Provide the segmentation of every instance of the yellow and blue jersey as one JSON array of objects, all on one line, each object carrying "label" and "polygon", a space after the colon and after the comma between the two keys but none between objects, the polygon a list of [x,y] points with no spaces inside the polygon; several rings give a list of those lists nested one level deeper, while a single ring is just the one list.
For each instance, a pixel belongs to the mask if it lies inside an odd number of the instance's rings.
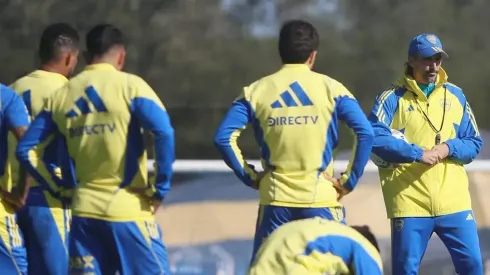
[{"label": "yellow and blue jersey", "polygon": [[13,186],[12,179],[9,168],[8,159],[9,146],[8,137],[10,129],[21,127],[28,127],[30,122],[29,115],[25,105],[21,97],[16,94],[13,90],[1,84],[0,85],[0,184],[0,188],[5,191],[10,192]]},{"label": "yellow and blue jersey", "polygon": [[[54,198],[55,190],[49,186],[41,185],[37,182],[33,182],[27,198],[26,205],[17,212],[17,223],[21,229],[25,239],[29,265],[27,270],[31,274],[66,274],[68,262],[68,251],[69,229],[71,220],[69,206],[62,198]],[[60,74],[43,70],[36,70],[14,82],[10,87],[15,90],[22,97],[31,117],[36,117],[42,110],[47,99],[57,90],[68,83],[68,79]],[[58,147],[61,142],[60,138],[53,138],[45,141],[37,147],[36,153],[47,169],[44,176],[51,177],[58,187],[69,189],[74,186],[64,186],[61,180],[61,172],[59,168],[62,160],[61,153]],[[19,166],[15,156],[15,147],[18,143],[14,137],[10,135],[9,140],[10,147],[9,156],[9,161],[15,185],[18,179],[14,176],[18,173]]]},{"label": "yellow and blue jersey", "polygon": [[260,204],[267,205],[310,207],[335,207],[340,205],[337,199],[337,193],[330,182],[323,177],[322,173],[334,175],[333,156],[339,140],[339,122],[344,122],[352,129],[356,136],[350,164],[341,178],[341,183],[347,190],[353,190],[362,174],[371,152],[373,130],[353,95],[339,82],[327,76],[312,71],[304,64],[286,64],[277,72],[261,79],[244,88],[243,93],[236,99],[216,132],[214,140],[225,162],[245,184],[251,186],[257,178],[257,170],[245,161],[237,144],[237,138],[248,125],[252,125],[257,143],[260,147],[262,166],[267,172],[260,182]]},{"label": "yellow and blue jersey", "polygon": [[319,218],[312,218],[287,223],[276,229],[262,245],[248,273],[249,275],[284,274],[334,274],[375,275],[383,274],[383,267],[380,255],[376,248],[356,230],[340,223]]},{"label": "yellow and blue jersey", "polygon": [[[68,82],[67,78],[61,74],[50,72],[43,70],[37,70],[15,81],[15,82],[9,86],[18,93],[22,98],[32,120],[41,112],[45,102],[49,96]],[[60,184],[61,173],[58,167],[58,159],[57,140],[54,139],[44,144],[42,150],[38,150],[37,154],[41,157],[49,171],[49,174]],[[15,184],[17,180],[19,165],[15,155],[15,149],[18,141],[11,135],[9,137],[9,157],[10,171],[13,183]],[[34,187],[39,186],[38,182],[32,182]]]},{"label": "yellow and blue jersey", "polygon": [[[63,181],[77,186],[72,196],[72,215],[77,216],[116,221],[153,219],[151,199],[162,200],[169,190],[174,158],[174,138],[173,129],[164,107],[157,95],[145,81],[134,75],[119,71],[109,64],[88,65],[85,70],[73,78],[47,100],[45,108],[36,118],[17,147],[16,155],[21,165],[25,166],[38,181],[53,185],[51,178],[45,177],[40,172],[43,168],[44,164],[38,160],[34,150],[41,143],[53,135],[61,135],[63,142],[62,149],[67,152],[69,157],[61,168]],[[149,130],[155,137],[155,178],[153,182],[147,180],[147,157],[143,137],[143,129]],[[130,191],[138,188],[147,190],[146,194]]]},{"label": "yellow and blue jersey", "polygon": [[[483,142],[478,130],[474,115],[462,89],[447,81],[447,73],[441,68],[435,84],[435,89],[428,97],[421,91],[416,82],[411,76],[405,75],[387,90],[377,96],[374,108],[368,117],[373,127],[375,134],[373,152],[385,160],[394,163],[403,163],[396,169],[379,169],[382,188],[387,211],[389,218],[406,217],[431,217],[455,213],[471,209],[471,203],[468,178],[463,165],[467,164],[473,161],[481,149]],[[436,145],[436,131],[440,129],[440,143],[446,143],[449,148],[449,157],[440,163],[430,167],[420,162],[424,150],[429,150]],[[405,136],[408,142],[392,137],[390,128],[401,131]],[[436,129],[430,126],[431,122]]]},{"label": "yellow and blue jersey", "polygon": [[[4,191],[10,192],[12,187],[12,179],[6,175],[8,155],[8,134],[11,129],[29,126],[29,115],[21,97],[16,94],[12,89],[0,84],[0,184],[0,188]],[[0,200],[0,267],[2,273],[13,274],[25,274],[27,267],[26,252],[24,246],[24,241],[20,230],[16,223],[16,216],[14,210],[7,204]]]}]

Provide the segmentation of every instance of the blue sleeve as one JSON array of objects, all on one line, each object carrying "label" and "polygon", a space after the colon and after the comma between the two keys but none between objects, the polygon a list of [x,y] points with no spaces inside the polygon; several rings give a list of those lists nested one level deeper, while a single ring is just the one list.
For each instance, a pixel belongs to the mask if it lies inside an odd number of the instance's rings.
[{"label": "blue sleeve", "polygon": [[12,129],[13,128],[25,127],[29,126],[30,118],[26,107],[22,99],[16,92],[11,89],[7,87],[0,87],[1,93],[0,97],[1,101],[1,108],[5,118],[8,128]]},{"label": "blue sleeve", "polygon": [[237,144],[237,140],[241,132],[251,121],[251,106],[243,97],[233,102],[232,106],[227,113],[215,133],[214,139],[214,143],[228,167],[232,169],[235,174],[242,182],[248,186],[252,186],[256,178],[257,174],[253,166],[249,164],[245,161]]},{"label": "blue sleeve", "polygon": [[398,101],[401,96],[399,91],[391,90],[383,93],[376,98],[375,104],[368,118],[373,128],[375,136],[373,145],[372,152],[386,161],[396,163],[409,163],[421,160],[423,153],[423,149],[414,144],[410,144],[400,139],[393,137],[390,128],[395,113],[398,107]]},{"label": "blue sleeve", "polygon": [[154,188],[153,199],[158,200],[164,200],[166,193],[171,189],[171,180],[173,172],[172,166],[175,159],[175,145],[174,130],[171,124],[169,115],[161,105],[148,98],[138,97],[133,99],[132,104],[132,110],[134,114],[138,119],[142,127],[152,133],[154,138],[155,154],[155,179],[152,188]]},{"label": "blue sleeve", "polygon": [[457,138],[449,140],[445,142],[449,148],[449,158],[462,164],[468,164],[472,162],[476,157],[479,153],[483,145],[483,141],[479,133],[475,118],[468,102],[466,102],[462,119],[457,131]]},{"label": "blue sleeve", "polygon": [[353,190],[363,173],[370,156],[374,135],[373,130],[363,111],[355,99],[347,96],[344,96],[337,98],[336,109],[339,119],[345,123],[355,134],[356,138],[351,158],[347,169],[341,178],[341,184],[348,190]]},{"label": "blue sleeve", "polygon": [[367,250],[360,244],[357,243],[353,245],[353,251],[350,264],[349,266],[354,270],[356,275],[382,275],[383,273],[382,263],[377,261],[377,260],[373,253]]},{"label": "blue sleeve", "polygon": [[352,271],[352,274],[361,275],[379,275],[383,274],[383,269],[380,255],[374,247],[369,247],[369,248],[354,240],[348,235],[324,235],[309,242],[303,254],[306,255],[314,255],[314,252],[318,252],[322,254],[332,254],[340,258],[345,265]]},{"label": "blue sleeve", "polygon": [[16,155],[20,165],[26,169],[35,179],[39,183],[46,188],[54,195],[58,198],[60,182],[55,182],[50,173],[51,168],[34,152],[37,146],[44,142],[49,138],[51,138],[58,133],[57,127],[54,121],[53,121],[51,113],[47,111],[42,111],[34,120],[24,135],[17,144]]}]

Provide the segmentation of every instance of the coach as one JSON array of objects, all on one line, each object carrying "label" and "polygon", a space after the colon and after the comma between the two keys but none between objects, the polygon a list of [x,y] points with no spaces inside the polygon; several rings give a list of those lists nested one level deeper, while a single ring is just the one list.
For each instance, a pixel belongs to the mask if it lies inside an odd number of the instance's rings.
[{"label": "coach", "polygon": [[[373,109],[369,116],[375,132],[373,153],[390,162],[402,164],[393,169],[380,168],[379,173],[388,216],[391,220],[392,234],[392,266],[394,275],[407,274],[417,274],[421,260],[431,236],[434,232],[439,236],[449,250],[457,273],[468,275],[483,275],[483,269],[476,224],[471,208],[468,178],[463,165],[471,163],[480,151],[483,142],[480,136],[474,116],[462,89],[447,81],[447,73],[441,68],[442,59],[447,56],[438,37],[431,34],[420,34],[411,40],[409,47],[405,74],[389,89],[378,95]],[[390,128],[402,131],[408,142],[392,137]]]}]

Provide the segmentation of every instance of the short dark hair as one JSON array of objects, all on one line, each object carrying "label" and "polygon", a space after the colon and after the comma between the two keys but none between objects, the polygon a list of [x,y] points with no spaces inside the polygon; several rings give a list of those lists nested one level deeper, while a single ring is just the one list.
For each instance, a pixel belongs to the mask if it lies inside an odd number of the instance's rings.
[{"label": "short dark hair", "polygon": [[110,24],[99,24],[94,27],[87,33],[86,38],[86,43],[87,53],[91,59],[96,56],[101,56],[105,54],[115,46],[126,46],[126,40],[121,30],[114,26]]},{"label": "short dark hair", "polygon": [[364,237],[376,248],[378,252],[380,251],[378,243],[376,238],[372,232],[370,230],[369,226],[363,225],[365,226],[350,226],[357,231]]},{"label": "short dark hair", "polygon": [[48,26],[44,29],[40,39],[39,50],[39,57],[42,64],[55,60],[62,51],[72,51],[78,49],[80,39],[77,30],[70,25],[66,23],[56,23]]},{"label": "short dark hair", "polygon": [[305,63],[312,52],[316,51],[319,46],[319,34],[313,25],[308,22],[301,20],[291,20],[284,23],[280,31],[279,38],[279,52],[281,59],[284,64],[298,64]]}]

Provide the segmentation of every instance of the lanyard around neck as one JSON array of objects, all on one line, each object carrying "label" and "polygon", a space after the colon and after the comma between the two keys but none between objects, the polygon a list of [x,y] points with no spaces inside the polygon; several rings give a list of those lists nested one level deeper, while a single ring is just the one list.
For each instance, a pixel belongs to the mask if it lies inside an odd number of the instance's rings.
[{"label": "lanyard around neck", "polygon": [[441,140],[441,136],[440,133],[442,130],[444,125],[446,110],[447,89],[448,88],[445,88],[444,91],[444,95],[443,112],[441,124],[439,128],[440,129],[437,129],[430,119],[426,112],[423,110],[419,103],[417,99],[417,97],[415,101],[419,109],[422,113],[431,128],[436,134],[435,143],[436,145],[440,144]]}]

